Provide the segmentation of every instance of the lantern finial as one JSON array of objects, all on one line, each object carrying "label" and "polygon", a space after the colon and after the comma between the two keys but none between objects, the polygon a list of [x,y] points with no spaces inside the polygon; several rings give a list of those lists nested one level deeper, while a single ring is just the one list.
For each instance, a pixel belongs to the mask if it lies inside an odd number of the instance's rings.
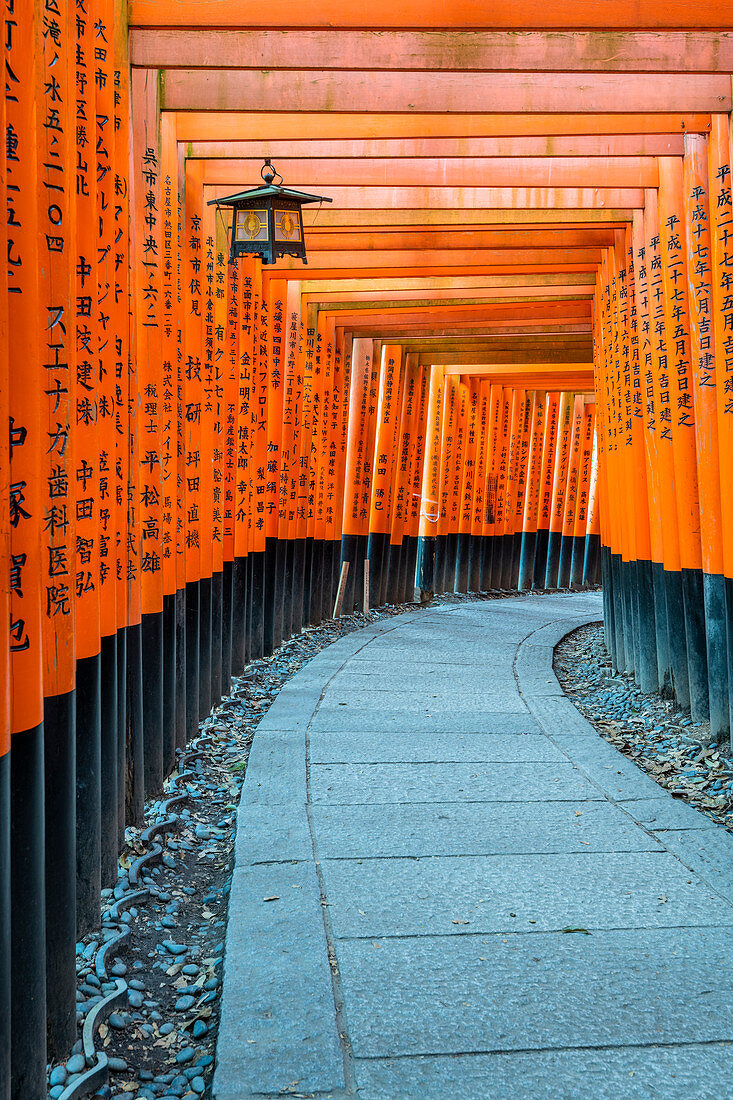
[{"label": "lantern finial", "polygon": [[272,186],[275,178],[279,180],[278,186],[283,183],[283,178],[274,167],[270,158],[266,158],[263,166],[261,170],[261,175],[263,179],[268,186]]}]

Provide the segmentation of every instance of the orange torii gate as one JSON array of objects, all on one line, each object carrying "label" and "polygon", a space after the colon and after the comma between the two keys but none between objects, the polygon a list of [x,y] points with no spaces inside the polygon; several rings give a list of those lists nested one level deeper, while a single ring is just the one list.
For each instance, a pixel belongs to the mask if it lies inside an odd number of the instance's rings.
[{"label": "orange torii gate", "polygon": [[[264,2],[168,0],[53,0],[53,6],[6,5],[2,14],[7,63],[2,112],[5,265],[0,276],[0,404],[10,426],[0,450],[7,486],[0,510],[7,629],[0,652],[4,720],[0,742],[0,1100],[45,1096],[47,1058],[67,1053],[75,1038],[75,943],[100,925],[99,889],[113,884],[126,824],[137,824],[191,736],[246,663],[333,611],[342,575],[344,610],[364,609],[366,561],[372,604],[412,599],[415,582],[422,592],[595,584],[603,571],[608,646],[616,666],[633,671],[644,689],[671,691],[722,740],[730,735],[729,652],[733,652],[733,517],[723,478],[733,451],[730,133],[733,3],[618,0],[593,8],[576,0],[386,4]],[[228,217],[207,202],[255,181],[262,158],[273,157],[291,185],[329,193],[333,206],[304,212],[309,266],[284,258],[273,270],[254,258],[228,263]]]}]

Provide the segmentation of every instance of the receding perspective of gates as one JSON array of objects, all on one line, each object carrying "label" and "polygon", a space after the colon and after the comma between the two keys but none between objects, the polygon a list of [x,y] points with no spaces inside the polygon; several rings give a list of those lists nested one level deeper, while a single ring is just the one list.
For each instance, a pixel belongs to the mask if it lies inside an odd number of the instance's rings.
[{"label": "receding perspective of gates", "polygon": [[[607,642],[616,667],[634,672],[642,689],[673,695],[721,741],[730,737],[733,644],[733,223],[730,131],[733,5],[681,2],[578,4],[374,3],[371,14],[349,0],[303,5],[181,0],[4,0],[5,78],[2,96],[0,330],[2,600],[8,631],[0,636],[0,1100],[45,1097],[47,1056],[67,1054],[75,1040],[75,943],[100,923],[100,890],[114,882],[126,824],[137,824],[190,737],[247,663],[340,607],[347,612],[435,593],[593,586],[603,581]],[[334,199],[302,210],[308,266],[287,255],[272,267],[249,255],[229,262],[230,209],[216,201],[253,184],[263,159],[272,157],[289,184]]]}]

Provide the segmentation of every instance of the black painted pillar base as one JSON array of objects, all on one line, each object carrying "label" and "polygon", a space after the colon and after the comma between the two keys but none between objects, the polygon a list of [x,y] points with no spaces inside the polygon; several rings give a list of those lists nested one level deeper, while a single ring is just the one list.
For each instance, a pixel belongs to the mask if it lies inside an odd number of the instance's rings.
[{"label": "black painted pillar base", "polygon": [[265,592],[265,551],[250,552],[251,564],[251,591],[250,620],[251,625],[250,634],[250,648],[249,661],[260,659],[265,655],[264,642],[264,618],[265,610],[264,606]]},{"label": "black painted pillar base", "polygon": [[223,562],[222,583],[222,641],[221,652],[222,656],[221,675],[221,690],[222,696],[228,695],[231,689],[232,657],[232,643],[234,568],[234,561]]},{"label": "black painted pillar base", "polygon": [[[11,828],[10,796],[10,751],[0,757],[0,1100],[9,1100],[10,1092],[11,1037]],[[75,864],[73,860],[70,870],[71,876],[75,882]],[[72,917],[75,938],[75,909]],[[74,998],[75,994],[75,978],[74,974]],[[75,791],[71,796],[75,800]],[[74,728],[72,724],[72,741]]]},{"label": "black painted pillar base", "polygon": [[293,558],[291,628],[291,634],[297,634],[302,630],[303,620],[305,555],[305,538],[294,539]]},{"label": "black painted pillar base", "polygon": [[587,534],[585,541],[585,548],[583,564],[583,574],[582,576],[583,584],[587,586],[594,586],[601,583],[601,574],[600,555],[601,547],[599,534]]},{"label": "black painted pillar base", "polygon": [[440,534],[435,537],[435,547],[433,571],[434,573],[434,592],[441,595],[444,591],[444,583],[446,552],[447,547],[445,535]]},{"label": "black painted pillar base", "polygon": [[631,661],[627,659],[627,644],[631,647],[631,639],[626,636],[626,624],[624,612],[622,565],[620,555],[610,553],[610,567],[612,583],[611,591],[613,600],[613,620],[615,635],[614,645],[615,661],[615,668],[622,672],[631,670]]},{"label": "black painted pillar base", "polygon": [[458,551],[458,536],[457,531],[446,535],[446,546],[445,571],[443,584],[445,592],[455,592],[455,581]]},{"label": "black painted pillar base", "polygon": [[670,651],[670,659],[672,668],[674,696],[679,706],[685,710],[690,710],[690,693],[687,651],[686,624],[684,610],[682,580],[681,572],[664,569],[664,574],[667,614],[667,628]]},{"label": "black painted pillar base", "polygon": [[198,721],[200,722],[209,715],[212,703],[212,683],[211,679],[212,657],[212,577],[204,577],[199,580],[199,660],[198,675],[199,679],[198,688],[199,700]]},{"label": "black painted pillar base", "polygon": [[[626,618],[625,625],[626,636],[631,638],[632,648],[632,669],[637,685],[639,682],[639,665],[640,661],[639,642],[639,623],[638,590],[636,570],[636,561],[622,561],[622,571]],[[627,646],[627,661],[629,655]]]},{"label": "black painted pillar base", "polygon": [[323,541],[314,537],[312,547],[310,585],[310,600],[308,624],[315,627],[321,624],[321,609],[323,594]]},{"label": "black painted pillar base", "polygon": [[583,585],[583,567],[586,541],[585,536],[572,536],[572,548],[570,570],[570,587],[575,590],[580,589]]},{"label": "black painted pillar base", "polygon": [[175,768],[176,730],[176,658],[177,654],[176,639],[176,596],[174,592],[163,597],[163,773],[165,777]]},{"label": "black painted pillar base", "polygon": [[709,719],[708,675],[705,608],[702,570],[693,569],[681,569],[686,634],[691,716],[696,722]]},{"label": "black painted pillar base", "polygon": [[212,574],[211,583],[211,672],[210,709],[218,705],[223,695],[222,686],[222,641],[223,625],[222,621],[223,611],[223,575],[221,571],[217,571]]},{"label": "black painted pillar base", "polygon": [[[126,632],[127,662],[127,692],[126,711],[127,727],[125,764],[126,772],[126,821],[128,825],[141,826],[144,819],[144,746],[143,723],[143,678],[141,624],[135,624],[128,627]],[[79,707],[79,689],[77,683],[77,710]]]},{"label": "black painted pillar base", "polygon": [[535,546],[535,555],[533,571],[532,589],[544,589],[547,569],[547,563],[549,536],[549,530],[545,529],[538,529],[536,533]]},{"label": "black painted pillar base", "polygon": [[252,649],[252,604],[253,582],[253,555],[250,551],[244,559],[245,567],[244,610],[244,657],[245,667],[250,664]]},{"label": "black painted pillar base", "polygon": [[490,581],[492,590],[497,590],[501,589],[502,571],[503,545],[503,536],[499,535],[494,535],[491,539],[492,546],[491,553]]},{"label": "black painted pillar base", "polygon": [[559,570],[562,536],[560,532],[555,532],[549,531],[548,533],[546,570],[544,587],[547,589],[556,589],[558,586]]},{"label": "black painted pillar base", "polygon": [[518,590],[525,591],[532,589],[537,535],[536,531],[526,531],[522,533],[520,547],[520,561],[518,579]]},{"label": "black painted pillar base", "polygon": [[186,621],[185,640],[186,662],[186,744],[197,734],[199,720],[199,674],[200,644],[199,611],[199,582],[194,581],[186,583]]},{"label": "black painted pillar base", "polygon": [[126,765],[127,743],[127,629],[123,627],[117,630],[116,652],[117,656],[117,686],[118,692],[117,701],[118,705],[117,718],[117,792],[118,852],[122,850],[124,845],[126,818]]},{"label": "black painted pillar base", "polygon": [[468,587],[470,592],[479,593],[481,584],[481,540],[479,536],[472,534],[469,538]]},{"label": "black painted pillar base", "polygon": [[612,668],[617,669],[618,665],[615,643],[616,636],[614,616],[613,581],[613,575],[611,565],[611,556],[609,548],[604,546],[601,550],[602,584],[603,616],[603,623],[605,642],[611,661]]},{"label": "black painted pillar base", "polygon": [[333,544],[330,539],[321,541],[322,567],[321,595],[320,608],[320,620],[324,621],[333,617],[334,604],[333,595],[333,569],[332,550]]},{"label": "black painted pillar base", "polygon": [[311,606],[312,594],[314,539],[308,536],[304,541],[303,595],[302,612],[302,622],[304,626],[309,625],[311,620]]},{"label": "black painted pillar base", "polygon": [[512,591],[517,591],[518,587],[522,537],[521,532],[515,532],[512,536],[511,569],[510,580],[510,587]]},{"label": "black painted pillar base", "polygon": [[150,798],[162,788],[163,776],[163,611],[143,615],[141,625],[143,681],[143,727],[145,799]]},{"label": "black painted pillar base", "polygon": [[710,726],[711,740],[720,743],[727,742],[730,738],[730,720],[728,704],[727,622],[726,607],[725,578],[721,575],[703,574],[703,587],[705,610],[705,627],[707,655]]},{"label": "black painted pillar base", "polygon": [[281,641],[286,642],[291,636],[293,577],[294,547],[292,539],[281,540],[283,548],[281,582],[282,592],[281,605],[282,609],[281,630]]},{"label": "black painted pillar base", "polygon": [[396,603],[404,603],[408,602],[407,591],[409,582],[408,578],[410,570],[410,565],[413,549],[413,541],[410,536],[404,535],[400,547],[399,573],[397,582]]},{"label": "black painted pillar base", "polygon": [[247,585],[248,559],[244,557],[236,557],[233,564],[232,590],[231,637],[231,673],[236,676],[241,675],[245,667],[246,661],[247,605]]},{"label": "black painted pillar base", "polygon": [[[44,732],[41,724],[33,729],[13,735],[10,759],[11,787],[10,803],[11,809],[10,841],[11,845],[11,1094],[12,1100],[42,1100],[46,1095],[46,952],[45,907]],[[97,889],[97,910],[99,914],[99,894]]]},{"label": "black painted pillar base", "polygon": [[264,587],[263,636],[264,656],[270,656],[277,644],[275,637],[276,598],[277,582],[277,539],[267,537],[264,551],[265,561]]},{"label": "black painted pillar base", "polygon": [[421,599],[430,598],[435,590],[435,572],[436,536],[419,536],[417,540],[417,579],[416,583],[421,592]]},{"label": "black painted pillar base", "polygon": [[646,693],[657,692],[659,688],[656,620],[655,616],[654,587],[651,562],[642,560],[636,563],[636,577],[638,596],[639,626],[639,663],[637,667],[638,681],[642,691]]},{"label": "black painted pillar base", "polygon": [[674,694],[673,689],[673,678],[669,645],[666,600],[666,588],[664,578],[664,569],[661,563],[651,562],[651,572],[653,587],[655,632],[656,642],[658,691],[663,697],[672,698]]},{"label": "black painted pillar base", "polygon": [[493,537],[485,535],[481,537],[481,564],[480,587],[480,592],[487,592],[491,590],[491,579],[493,544]]},{"label": "black painted pillar base", "polygon": [[561,536],[561,543],[558,567],[558,587],[563,588],[570,588],[571,568],[574,541],[572,536],[564,535]]},{"label": "black painted pillar base", "polygon": [[187,706],[186,701],[187,669],[187,600],[186,587],[175,592],[175,745],[177,749],[184,749],[187,738]]},{"label": "black painted pillar base", "polygon": [[76,680],[77,705],[76,740],[76,855],[77,939],[101,926],[100,899],[101,877],[101,667],[99,654],[77,661]]},{"label": "black painted pillar base", "polygon": [[724,577],[727,631],[727,650],[728,684],[730,725],[731,731],[729,745],[733,748],[733,578]]},{"label": "black painted pillar base", "polygon": [[394,544],[390,541],[387,552],[386,583],[386,592],[385,603],[394,605],[401,602],[400,576],[402,556],[402,548],[401,544]]},{"label": "black painted pillar base", "polygon": [[386,568],[385,553],[389,544],[389,536],[382,533],[370,532],[368,537],[367,556],[369,561],[370,595],[372,606],[379,607],[384,605],[386,597]]},{"label": "black painted pillar base", "polygon": [[[76,705],[75,691],[44,700],[45,839],[46,949],[46,979],[49,1058],[66,1058],[77,1037],[76,1020]],[[3,851],[0,851],[0,890],[8,893],[0,901],[0,912],[10,905],[9,856],[9,756],[0,759],[0,807]],[[3,955],[9,940],[9,926],[0,919],[0,1030],[9,1022],[9,1005],[4,1004],[3,995],[8,992],[1,975],[8,973],[9,959]],[[4,1036],[0,1034],[0,1066],[6,1066]],[[115,827],[117,822],[115,789],[113,805]],[[0,1098],[6,1100],[6,1095],[0,1082]]]},{"label": "black painted pillar base", "polygon": [[511,586],[511,557],[512,535],[504,533],[500,540],[500,570],[497,579],[499,588],[503,591],[508,591]]},{"label": "black painted pillar base", "polygon": [[456,538],[456,560],[454,582],[454,589],[456,592],[465,593],[469,591],[469,561],[470,535],[459,533]]},{"label": "black painted pillar base", "polygon": [[[118,727],[117,638],[116,634],[101,638],[100,658],[101,702],[101,886],[106,887],[113,885],[117,877],[119,848],[118,797],[119,778],[118,773]],[[48,747],[48,727],[46,726],[46,742]]]}]

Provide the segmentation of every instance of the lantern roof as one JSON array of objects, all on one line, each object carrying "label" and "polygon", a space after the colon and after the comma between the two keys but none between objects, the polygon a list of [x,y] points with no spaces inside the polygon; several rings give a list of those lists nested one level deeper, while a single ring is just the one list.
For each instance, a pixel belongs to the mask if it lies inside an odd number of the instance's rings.
[{"label": "lantern roof", "polygon": [[243,191],[221,198],[209,200],[207,205],[228,206],[234,206],[245,201],[260,200],[275,197],[295,201],[302,204],[317,202],[333,202],[331,198],[307,193],[274,185],[266,185]]}]

